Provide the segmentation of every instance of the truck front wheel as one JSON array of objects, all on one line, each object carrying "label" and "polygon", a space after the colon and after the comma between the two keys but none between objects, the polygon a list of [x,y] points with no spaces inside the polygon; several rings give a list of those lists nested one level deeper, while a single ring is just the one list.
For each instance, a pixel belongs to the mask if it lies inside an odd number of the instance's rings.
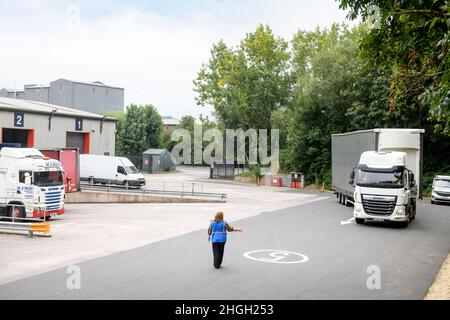
[{"label": "truck front wheel", "polygon": [[357,218],[355,218],[356,223],[361,225],[365,223],[365,219]]}]

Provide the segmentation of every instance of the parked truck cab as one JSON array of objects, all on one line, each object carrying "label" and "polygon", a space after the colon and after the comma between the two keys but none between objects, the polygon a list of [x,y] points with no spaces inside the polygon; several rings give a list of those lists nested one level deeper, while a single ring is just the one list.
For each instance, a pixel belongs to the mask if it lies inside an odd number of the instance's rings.
[{"label": "parked truck cab", "polygon": [[0,152],[0,209],[4,215],[13,216],[18,218],[45,217],[64,214],[64,199],[65,195],[62,175],[63,169],[59,161],[46,158],[39,150],[32,148],[3,148]]},{"label": "parked truck cab", "polygon": [[411,221],[415,219],[416,213],[416,203],[418,196],[417,186],[415,180],[413,172],[407,168],[407,154],[403,152],[383,152],[369,151],[362,154],[357,168],[351,173],[349,183],[353,185],[355,189],[354,194],[354,216],[357,223],[362,225],[366,220],[373,221],[387,221],[398,222],[405,226]]}]

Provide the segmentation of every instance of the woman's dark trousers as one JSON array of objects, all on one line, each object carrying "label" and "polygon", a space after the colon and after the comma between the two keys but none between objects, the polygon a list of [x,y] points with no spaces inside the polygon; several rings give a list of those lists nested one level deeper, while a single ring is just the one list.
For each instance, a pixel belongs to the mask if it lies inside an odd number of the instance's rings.
[{"label": "woman's dark trousers", "polygon": [[220,268],[220,267],[222,263],[224,253],[224,249],[225,243],[212,243],[213,252],[214,260],[214,266],[216,269]]}]

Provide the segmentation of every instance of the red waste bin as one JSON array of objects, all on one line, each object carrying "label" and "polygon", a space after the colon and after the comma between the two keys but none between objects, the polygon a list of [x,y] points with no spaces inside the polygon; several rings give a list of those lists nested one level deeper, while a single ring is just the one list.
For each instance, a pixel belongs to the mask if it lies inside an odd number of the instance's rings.
[{"label": "red waste bin", "polygon": [[278,187],[282,187],[282,178],[280,177],[276,177],[272,178],[271,182],[271,186]]}]

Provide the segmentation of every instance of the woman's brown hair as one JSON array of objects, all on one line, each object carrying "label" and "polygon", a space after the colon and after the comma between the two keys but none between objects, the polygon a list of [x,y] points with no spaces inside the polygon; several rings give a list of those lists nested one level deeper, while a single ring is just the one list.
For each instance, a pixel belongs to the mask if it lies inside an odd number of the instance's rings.
[{"label": "woman's brown hair", "polygon": [[215,216],[214,221],[219,222],[223,221],[223,213],[224,212],[220,211],[216,213]]}]

